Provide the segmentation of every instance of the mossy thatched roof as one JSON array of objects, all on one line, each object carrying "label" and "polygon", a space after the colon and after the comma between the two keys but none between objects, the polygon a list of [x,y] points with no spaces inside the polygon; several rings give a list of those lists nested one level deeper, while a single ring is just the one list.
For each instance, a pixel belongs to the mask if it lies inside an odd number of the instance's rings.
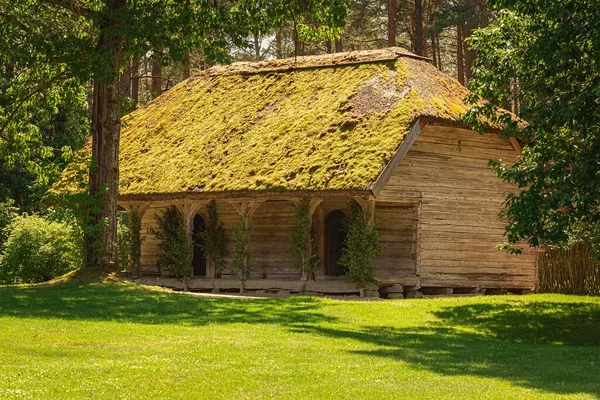
[{"label": "mossy thatched roof", "polygon": [[468,90],[423,59],[394,48],[380,50],[345,53],[215,67],[202,72],[177,85],[146,106],[124,117],[120,146],[120,194],[125,196],[198,192],[265,191],[369,190],[402,141],[416,119],[426,117],[457,123],[467,106],[462,102]]}]

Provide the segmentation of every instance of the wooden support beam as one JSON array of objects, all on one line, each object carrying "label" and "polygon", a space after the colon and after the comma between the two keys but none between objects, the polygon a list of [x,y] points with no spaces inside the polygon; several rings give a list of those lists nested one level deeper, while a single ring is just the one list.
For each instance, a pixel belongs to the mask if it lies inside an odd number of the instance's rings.
[{"label": "wooden support beam", "polygon": [[414,122],[410,130],[403,140],[401,144],[392,158],[382,171],[371,189],[374,195],[378,196],[400,164],[410,149],[421,133],[426,124],[420,119]]},{"label": "wooden support beam", "polygon": [[515,151],[519,157],[522,153],[522,147],[517,138],[511,137],[509,140]]},{"label": "wooden support beam", "polygon": [[182,214],[186,225],[186,229],[188,236],[188,242],[191,246],[192,242],[193,226],[193,221],[196,214],[208,201],[198,201],[196,202],[188,202],[184,203],[176,204],[175,205]]}]

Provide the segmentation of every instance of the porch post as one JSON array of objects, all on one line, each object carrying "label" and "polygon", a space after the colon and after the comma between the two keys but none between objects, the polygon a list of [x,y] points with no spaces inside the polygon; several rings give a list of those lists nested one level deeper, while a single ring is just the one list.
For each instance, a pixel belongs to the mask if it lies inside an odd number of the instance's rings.
[{"label": "porch post", "polygon": [[[207,201],[201,201],[203,202],[186,203],[176,204],[176,206],[182,214],[185,222],[187,235],[188,244],[193,251],[193,240],[192,236],[193,224],[193,220],[196,213]],[[184,273],[183,279],[184,291],[188,291],[188,280],[192,274],[190,273]],[[190,271],[193,265],[189,265]]]},{"label": "porch post", "polygon": [[[265,201],[244,201],[240,202],[229,202],[239,213],[240,217],[244,218],[245,228],[248,233],[251,227],[251,222],[252,216],[256,209]],[[248,255],[250,251],[250,238],[247,232],[246,237],[245,251],[246,255],[244,257],[244,265],[248,265]],[[242,281],[243,281],[249,278],[247,272],[243,272]],[[241,292],[243,292],[243,285],[240,289]]]},{"label": "porch post", "polygon": [[[320,204],[322,203],[323,199],[311,199],[309,203],[308,215],[311,227],[311,234],[308,240],[307,246],[308,248],[308,254],[311,258],[313,254],[313,238],[312,234],[313,228],[313,217],[315,212]],[[315,272],[311,270],[310,276],[303,277],[304,280],[312,280]],[[317,255],[320,261],[321,255],[319,252],[319,246],[317,241]],[[319,238],[320,234],[317,233],[315,239]],[[316,229],[320,229],[319,225]]]}]

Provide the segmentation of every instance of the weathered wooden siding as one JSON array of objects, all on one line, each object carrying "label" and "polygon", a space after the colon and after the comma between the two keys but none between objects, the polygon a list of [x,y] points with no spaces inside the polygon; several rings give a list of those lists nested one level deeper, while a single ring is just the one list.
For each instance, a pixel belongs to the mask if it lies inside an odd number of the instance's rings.
[{"label": "weathered wooden siding", "polygon": [[298,268],[294,266],[292,255],[288,243],[289,234],[294,223],[295,205],[289,201],[268,201],[261,204],[253,213],[251,222],[250,239],[250,253],[254,259],[255,264],[253,275],[275,277],[279,275],[300,276]]},{"label": "weathered wooden siding", "polygon": [[496,249],[496,245],[503,241],[504,222],[497,219],[506,192],[515,191],[515,187],[502,182],[488,166],[488,161],[492,158],[510,162],[516,157],[516,153],[509,141],[494,134],[482,135],[469,130],[427,125],[415,143],[378,196],[378,201],[416,202],[420,204],[419,245],[417,252],[417,267],[423,287],[488,287],[527,288],[535,286],[535,253],[531,249],[521,256],[510,255]]},{"label": "weathered wooden siding", "polygon": [[142,238],[140,263],[142,269],[142,273],[157,273],[158,269],[156,265],[156,261],[162,252],[158,247],[158,241],[154,235],[150,231],[151,228],[156,228],[155,216],[167,207],[150,207],[144,214],[141,221],[141,234]]},{"label": "weathered wooden siding", "polygon": [[[418,214],[417,206],[413,204],[400,204],[392,202],[377,202],[375,206],[375,216],[380,240],[383,246],[382,254],[375,261],[376,272],[379,280],[396,282],[401,277],[416,277],[417,230]],[[400,280],[406,282],[405,278]]]}]

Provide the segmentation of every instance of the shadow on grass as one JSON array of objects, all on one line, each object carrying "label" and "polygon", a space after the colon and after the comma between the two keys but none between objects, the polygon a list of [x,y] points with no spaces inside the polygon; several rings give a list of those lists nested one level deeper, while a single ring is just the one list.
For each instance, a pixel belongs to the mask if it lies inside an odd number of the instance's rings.
[{"label": "shadow on grass", "polygon": [[365,326],[356,331],[314,326],[303,330],[336,338],[347,338],[377,346],[376,350],[359,350],[352,353],[398,360],[446,376],[473,376],[502,379],[519,386],[557,394],[588,394],[600,398],[600,304],[583,302],[562,303],[556,302],[538,302],[524,303],[517,301],[497,304],[474,304],[446,307],[432,313],[439,319],[431,326],[406,328]]},{"label": "shadow on grass", "polygon": [[[244,300],[234,299],[208,299],[162,292],[142,290],[138,287],[114,283],[86,283],[68,282],[54,285],[0,288],[0,317],[61,318],[66,320],[117,321],[151,324],[175,324],[185,326],[237,323],[258,324],[277,324],[291,331],[351,340],[367,345],[362,349],[352,346],[350,353],[405,362],[416,369],[425,369],[437,374],[456,377],[469,376],[501,379],[518,386],[556,394],[586,394],[600,398],[600,303],[587,301],[505,300],[496,302],[466,301],[452,306],[423,301],[423,313],[430,313],[437,318],[427,325],[403,327],[391,321],[385,326],[357,326],[335,317],[323,314],[323,309],[340,303],[323,303],[320,299],[304,298]],[[344,303],[359,313],[374,312],[385,303]]]},{"label": "shadow on grass", "polygon": [[189,295],[141,289],[137,286],[114,283],[78,283],[69,282],[52,285],[17,286],[0,288],[0,317],[9,316],[33,318],[59,318],[69,320],[116,321],[149,324],[175,324],[183,326],[198,326],[212,324],[236,323],[261,324],[279,324],[287,326],[299,326],[333,320],[317,312],[320,308],[318,299],[299,297],[283,301],[276,299],[259,299],[253,300],[197,298]]}]

